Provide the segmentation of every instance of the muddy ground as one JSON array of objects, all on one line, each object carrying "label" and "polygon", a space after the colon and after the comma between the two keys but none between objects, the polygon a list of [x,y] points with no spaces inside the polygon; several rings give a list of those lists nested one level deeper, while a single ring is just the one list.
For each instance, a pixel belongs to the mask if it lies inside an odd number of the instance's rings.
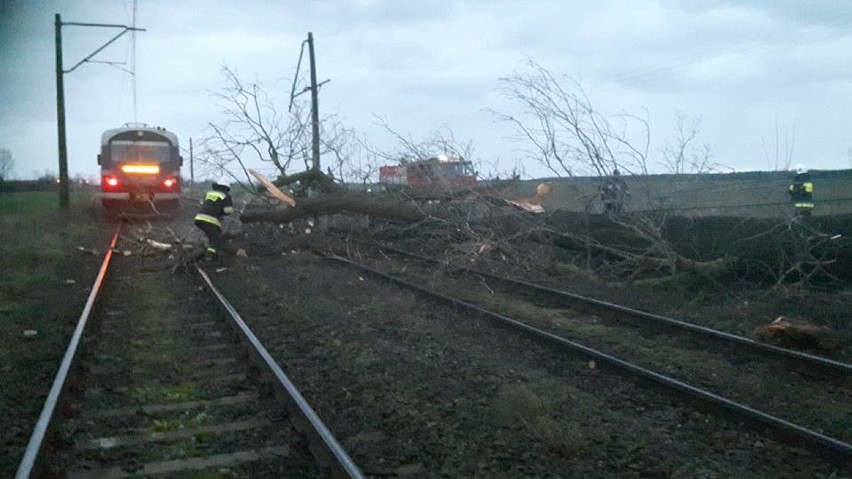
[{"label": "muddy ground", "polygon": [[[311,252],[341,246],[339,235],[313,231],[306,236],[303,224],[292,230],[253,224],[232,245],[247,255],[231,257],[212,267],[216,281],[250,325],[256,328],[282,365],[369,477],[680,477],[684,478],[767,477],[849,477],[804,451],[777,444],[738,425],[722,421],[597,369],[586,360],[561,356],[480,319],[466,316],[323,260]],[[546,271],[523,271],[523,276],[577,292],[711,325],[741,334],[784,313],[802,317],[807,302],[834,312],[850,293],[812,294],[805,292],[738,291],[699,298],[679,291],[638,291],[622,285],[595,284]],[[4,436],[4,450],[15,451],[23,447],[51,377],[44,363],[38,363],[36,381],[25,384],[2,375],[3,386],[14,388],[22,401],[20,410],[5,413],[17,432]],[[123,240],[122,249],[141,252],[136,237],[197,242],[202,238],[185,215],[168,222],[140,223]],[[92,281],[98,258],[69,250],[69,270],[78,275],[76,293],[82,295]],[[54,312],[66,333],[79,313],[79,301],[51,301]],[[44,298],[69,297],[67,285],[53,284],[44,286]],[[96,205],[81,208],[71,221],[99,221]],[[91,232],[92,246],[104,249],[109,224]],[[151,264],[166,267],[173,261],[164,254],[151,253]],[[53,343],[44,362],[59,361],[59,343]],[[5,474],[15,454],[6,454]],[[848,357],[848,348],[835,352],[840,358]]]}]

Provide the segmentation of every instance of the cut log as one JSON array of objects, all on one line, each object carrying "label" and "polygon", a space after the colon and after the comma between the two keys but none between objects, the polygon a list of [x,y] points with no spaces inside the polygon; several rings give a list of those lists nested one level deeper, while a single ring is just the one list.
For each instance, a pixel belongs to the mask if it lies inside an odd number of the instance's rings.
[{"label": "cut log", "polygon": [[541,204],[544,198],[546,198],[554,189],[553,184],[548,182],[549,183],[541,183],[537,186],[535,195],[510,202],[513,205],[523,210],[535,213],[542,213],[545,211]]},{"label": "cut log", "polygon": [[338,194],[325,195],[313,198],[300,199],[299,203],[293,208],[281,209],[270,209],[246,211],[240,216],[240,221],[244,223],[263,222],[280,223],[286,223],[297,219],[319,215],[326,215],[349,212],[347,213],[365,214],[373,217],[408,222],[420,221],[430,216],[421,209],[408,202],[401,201],[382,195],[356,194]]},{"label": "cut log", "polygon": [[753,334],[760,339],[775,339],[785,345],[798,348],[815,349],[829,351],[838,349],[839,343],[832,335],[832,330],[824,326],[817,325],[801,319],[793,319],[784,316],[780,316],[771,323],[760,326],[754,330]]},{"label": "cut log", "polygon": [[[461,188],[423,187],[409,188],[379,193],[344,192],[339,191],[312,198],[300,198],[297,206],[290,209],[262,209],[245,211],[239,219],[244,223],[261,222],[284,223],[306,217],[344,213],[364,214],[372,217],[404,222],[416,222],[432,217],[444,218],[449,212],[443,208],[426,205],[420,206],[417,202],[482,198],[492,198],[495,193],[509,189],[517,184],[517,179],[492,184]],[[304,174],[300,173],[286,178],[285,184]],[[311,174],[326,176],[319,172],[305,172]],[[283,179],[278,179],[273,184],[282,184]]]},{"label": "cut log", "polygon": [[338,192],[342,192],[343,188],[327,175],[318,170],[308,170],[302,172],[287,176],[280,177],[271,183],[278,187],[283,186],[291,186],[295,183],[299,183],[302,187],[296,188],[303,190],[308,188],[314,186],[323,191],[331,193]]},{"label": "cut log", "polygon": [[406,199],[421,201],[445,201],[461,199],[468,200],[481,197],[502,195],[518,186],[519,179],[516,179],[497,181],[471,186],[445,184],[441,185],[418,185],[412,186],[388,185],[388,194]]},{"label": "cut log", "polygon": [[291,197],[283,192],[270,181],[261,174],[253,169],[249,169],[248,172],[254,176],[273,197],[291,206],[292,207],[296,205],[295,200]]}]

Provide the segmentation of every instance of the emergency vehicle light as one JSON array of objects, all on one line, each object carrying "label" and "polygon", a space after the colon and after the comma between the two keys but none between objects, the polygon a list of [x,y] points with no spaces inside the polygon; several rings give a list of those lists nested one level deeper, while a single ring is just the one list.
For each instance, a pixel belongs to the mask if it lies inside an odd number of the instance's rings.
[{"label": "emergency vehicle light", "polygon": [[153,164],[126,164],[121,166],[122,172],[130,174],[136,173],[137,174],[157,174],[161,171],[159,165]]}]

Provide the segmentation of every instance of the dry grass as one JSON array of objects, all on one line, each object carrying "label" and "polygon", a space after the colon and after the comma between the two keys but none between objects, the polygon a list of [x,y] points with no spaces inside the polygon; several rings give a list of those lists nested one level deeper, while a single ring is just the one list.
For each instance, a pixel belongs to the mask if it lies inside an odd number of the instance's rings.
[{"label": "dry grass", "polygon": [[505,385],[501,390],[496,401],[495,407],[500,417],[513,427],[519,428],[531,436],[542,442],[546,450],[556,455],[563,456],[570,456],[578,454],[584,450],[588,442],[580,428],[572,423],[561,421],[553,414],[551,403],[534,392],[527,385]]}]

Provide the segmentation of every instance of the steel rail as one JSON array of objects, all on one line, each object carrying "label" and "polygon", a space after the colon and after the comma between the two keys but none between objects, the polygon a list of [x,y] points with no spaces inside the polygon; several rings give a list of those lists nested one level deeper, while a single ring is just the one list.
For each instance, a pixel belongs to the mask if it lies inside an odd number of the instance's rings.
[{"label": "steel rail", "polygon": [[120,225],[115,231],[104,259],[70,341],[54,379],[53,383],[31,436],[26,450],[15,476],[16,479],[22,479],[29,478],[61,395],[64,389],[89,318],[95,302],[99,294],[113,254],[122,226]]},{"label": "steel rail", "polygon": [[267,369],[277,381],[276,385],[279,391],[285,394],[293,410],[302,420],[307,422],[310,428],[303,427],[304,431],[319,449],[314,451],[315,456],[329,466],[334,477],[353,478],[360,478],[364,477],[359,469],[290,379],[234,308],[215,286],[207,273],[196,264],[196,269],[223,309],[229,315],[242,338],[249,345],[253,356],[257,358]]},{"label": "steel rail", "polygon": [[[455,269],[488,278],[510,285],[548,294],[565,300],[576,308],[605,313],[620,313],[628,317],[650,321],[654,323],[684,330],[708,338],[735,345],[766,356],[803,363],[827,376],[835,376],[848,377],[852,376],[852,364],[845,363],[818,356],[773,345],[742,336],[655,314],[563,291],[521,280],[505,278],[481,270],[464,267],[456,267]],[[433,263],[441,263],[440,260],[382,245],[373,245],[393,253]]]},{"label": "steel rail", "polygon": [[844,466],[852,460],[852,445],[796,424],[760,411],[681,381],[631,363],[589,347],[526,324],[520,321],[464,301],[443,294],[400,278],[395,277],[344,258],[333,256],[323,256],[328,259],[364,271],[389,282],[414,290],[428,297],[440,300],[453,306],[475,312],[549,344],[568,349],[591,358],[631,377],[637,377],[660,387],[665,391],[675,393],[700,402],[705,407],[724,416],[745,422],[770,433],[775,437],[791,445],[808,449],[819,455],[832,464]]}]

